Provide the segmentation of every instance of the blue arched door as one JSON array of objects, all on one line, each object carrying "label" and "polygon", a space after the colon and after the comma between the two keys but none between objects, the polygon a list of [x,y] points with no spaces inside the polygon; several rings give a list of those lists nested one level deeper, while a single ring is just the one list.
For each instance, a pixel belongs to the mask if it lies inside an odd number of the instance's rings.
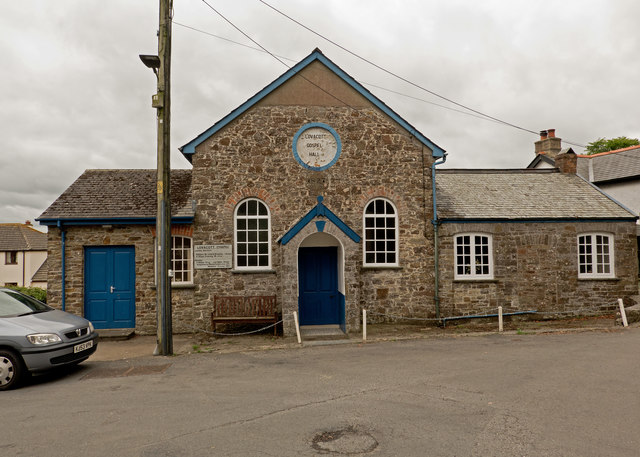
[{"label": "blue arched door", "polygon": [[300,325],[316,325],[339,324],[344,320],[340,315],[340,295],[338,287],[337,247],[300,247],[298,261],[299,283],[299,305]]}]

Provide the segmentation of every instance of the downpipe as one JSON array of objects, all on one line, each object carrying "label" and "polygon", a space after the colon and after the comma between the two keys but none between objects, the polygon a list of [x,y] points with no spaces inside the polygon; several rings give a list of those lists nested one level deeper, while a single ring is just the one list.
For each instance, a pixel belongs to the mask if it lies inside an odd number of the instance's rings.
[{"label": "downpipe", "polygon": [[66,259],[65,257],[66,233],[64,229],[60,220],[58,220],[57,225],[61,232],[61,285],[62,289],[61,294],[61,307],[62,311],[66,311]]},{"label": "downpipe", "polygon": [[446,161],[447,154],[445,153],[440,161],[436,161],[431,165],[432,191],[433,215],[432,223],[434,228],[434,300],[436,315],[436,319],[440,319],[440,308],[439,285],[439,228],[440,222],[438,218],[437,211],[436,184],[436,166],[445,163]]}]

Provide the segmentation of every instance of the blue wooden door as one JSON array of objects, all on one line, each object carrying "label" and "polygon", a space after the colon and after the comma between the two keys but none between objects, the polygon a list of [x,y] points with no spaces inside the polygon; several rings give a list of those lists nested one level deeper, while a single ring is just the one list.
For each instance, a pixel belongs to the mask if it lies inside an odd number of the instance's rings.
[{"label": "blue wooden door", "polygon": [[97,329],[122,328],[135,328],[135,248],[130,246],[110,246],[108,247],[85,247],[85,317],[91,321]]},{"label": "blue wooden door", "polygon": [[299,305],[300,325],[316,325],[337,324],[341,322],[339,314],[339,297],[337,275],[337,247],[309,247],[299,249]]}]

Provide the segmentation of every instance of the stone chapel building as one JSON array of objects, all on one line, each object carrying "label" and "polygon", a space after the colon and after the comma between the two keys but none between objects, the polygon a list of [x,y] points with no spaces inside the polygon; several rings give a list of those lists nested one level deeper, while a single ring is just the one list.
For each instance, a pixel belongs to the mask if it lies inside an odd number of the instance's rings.
[{"label": "stone chapel building", "polygon": [[[295,332],[291,313],[298,312],[301,325],[335,325],[348,332],[359,330],[362,307],[388,317],[429,318],[485,313],[503,305],[516,310],[573,310],[609,306],[618,298],[637,294],[635,215],[575,174],[575,155],[557,159],[558,168],[547,170],[435,170],[446,158],[446,151],[422,134],[317,49],[285,73],[180,149],[192,166],[190,170],[172,170],[172,296],[174,333],[210,328],[209,319],[215,296],[244,295],[275,295],[284,320],[284,334]],[[139,333],[156,333],[154,261],[155,197],[155,170],[87,170],[37,219],[49,228],[49,302],[91,319],[98,328],[134,328]]]}]

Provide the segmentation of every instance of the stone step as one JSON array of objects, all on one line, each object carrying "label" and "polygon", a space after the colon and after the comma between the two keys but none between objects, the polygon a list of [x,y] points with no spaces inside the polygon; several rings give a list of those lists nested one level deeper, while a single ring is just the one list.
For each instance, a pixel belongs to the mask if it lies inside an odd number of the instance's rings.
[{"label": "stone step", "polygon": [[112,341],[127,340],[133,337],[135,333],[135,329],[131,328],[125,329],[95,329],[101,339],[108,339]]},{"label": "stone step", "polygon": [[348,340],[348,336],[343,332],[339,326],[335,325],[322,325],[320,326],[301,326],[300,331],[303,342],[320,341],[325,341]]}]

